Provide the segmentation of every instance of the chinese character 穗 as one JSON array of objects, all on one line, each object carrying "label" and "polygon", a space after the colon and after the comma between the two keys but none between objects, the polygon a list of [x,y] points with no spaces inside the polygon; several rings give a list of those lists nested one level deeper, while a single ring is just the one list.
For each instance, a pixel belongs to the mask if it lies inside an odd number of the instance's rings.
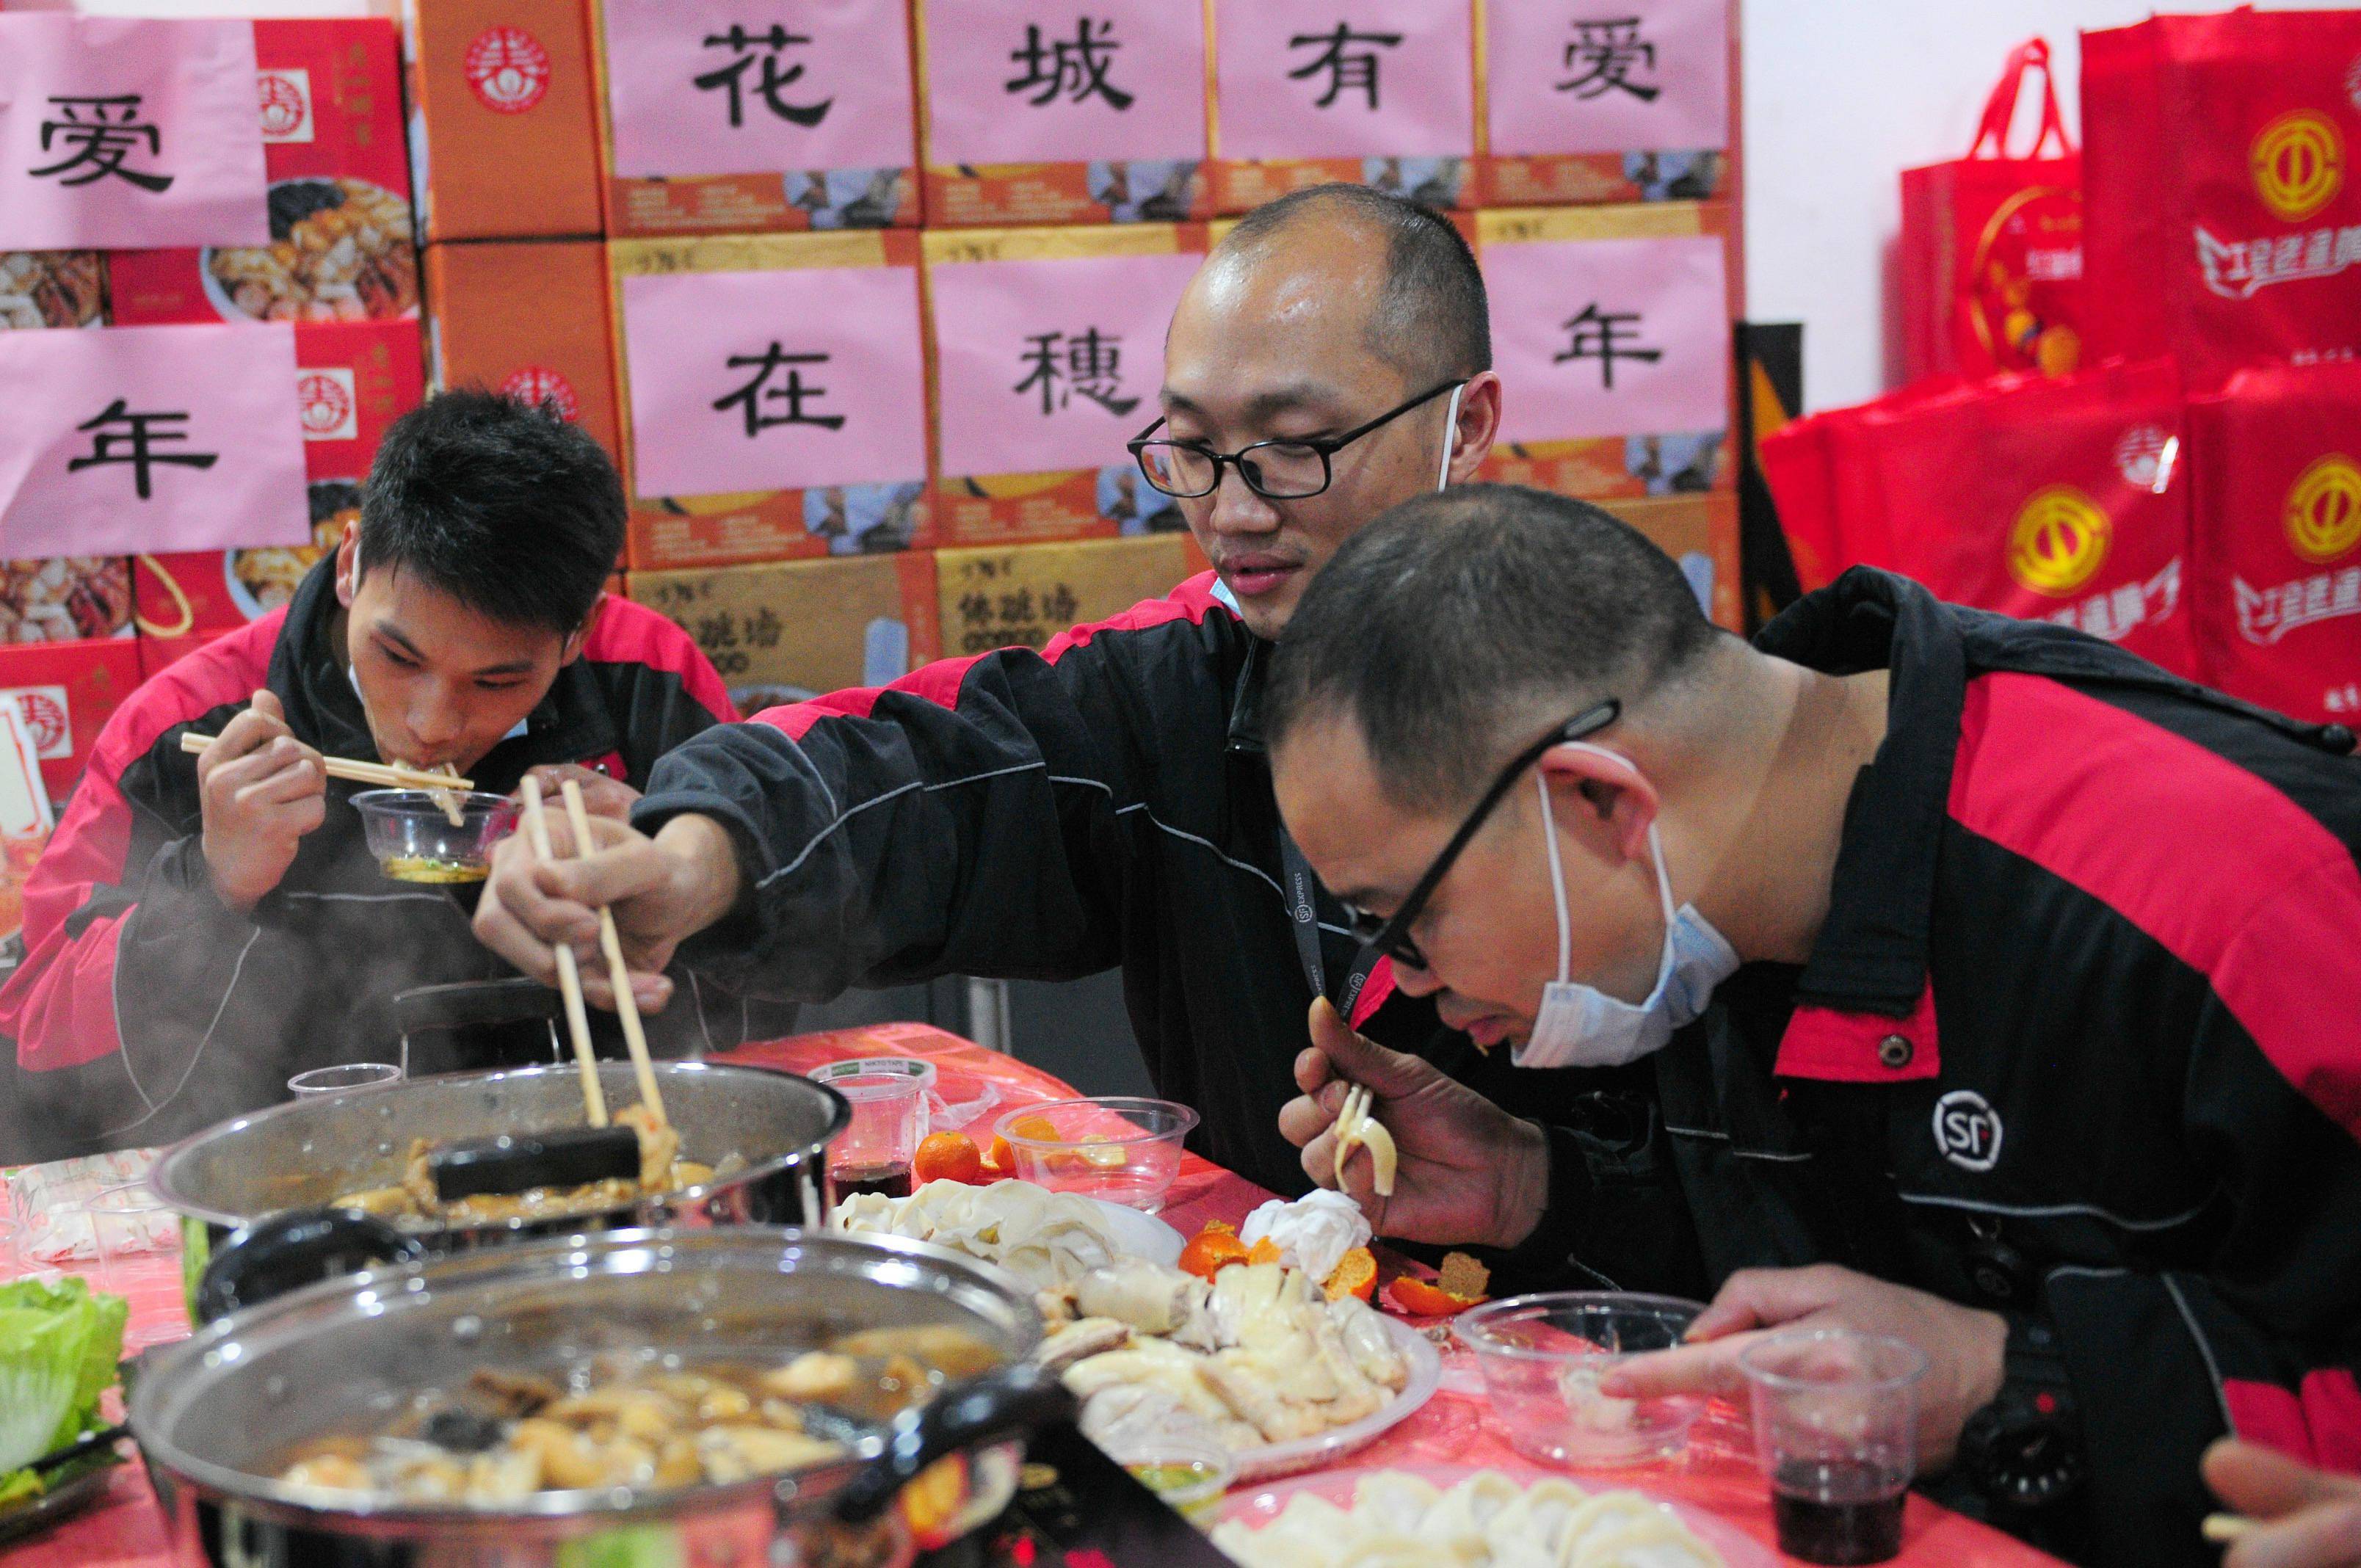
[{"label": "chinese character \u7a57", "polygon": [[1577,314],[1560,324],[1570,335],[1568,348],[1554,356],[1554,363],[1595,358],[1601,364],[1601,387],[1611,390],[1614,385],[1613,364],[1620,359],[1653,363],[1662,359],[1662,349],[1638,346],[1640,313],[1602,313],[1595,301]]},{"label": "chinese character \u7a57", "polygon": [[1128,110],[1135,97],[1106,80],[1113,51],[1122,46],[1114,37],[1113,21],[1097,24],[1102,30],[1093,35],[1093,20],[1085,14],[1078,19],[1075,39],[1044,42],[1038,24],[1027,24],[1027,43],[1011,52],[1011,59],[1026,68],[1026,75],[1003,84],[1007,93],[1033,93],[1027,101],[1035,106],[1047,105],[1064,93],[1077,104],[1095,93],[1116,111]]},{"label": "chinese character \u7a57", "polygon": [[1573,22],[1576,38],[1565,47],[1564,69],[1580,73],[1556,84],[1556,90],[1574,93],[1577,98],[1595,99],[1618,87],[1646,103],[1659,97],[1661,87],[1630,80],[1632,68],[1643,65],[1652,73],[1655,68],[1655,47],[1641,38],[1639,17]]},{"label": "chinese character \u7a57", "polygon": [[161,157],[160,129],[139,121],[140,93],[96,97],[51,96],[48,101],[62,113],[62,118],[43,120],[38,143],[43,153],[60,148],[72,149],[61,161],[27,170],[31,177],[58,176],[62,186],[85,186],[111,174],[148,192],[160,193],[173,183],[174,177],[125,167],[125,159],[143,145],[151,156]]},{"label": "chinese character \u7a57", "polygon": [[781,95],[806,73],[801,63],[781,70],[781,56],[789,46],[812,43],[812,38],[789,33],[783,25],[774,24],[765,32],[749,34],[741,25],[734,25],[725,33],[703,38],[703,46],[738,51],[735,60],[693,79],[693,84],[702,91],[727,88],[730,126],[741,127],[746,75],[759,64],[759,73],[752,89],[774,116],[807,128],[818,126],[833,104],[833,96],[812,104],[792,104]]},{"label": "chinese character \u7a57", "polygon": [[1128,414],[1140,403],[1139,396],[1120,397],[1120,337],[1103,334],[1094,327],[1077,334],[1051,332],[1029,336],[1023,357],[1029,373],[1010,389],[1019,396],[1038,388],[1041,412],[1045,417],[1068,405],[1072,395],[1082,396],[1118,418]]},{"label": "chinese character \u7a57", "polygon": [[191,416],[184,412],[128,412],[124,399],[116,399],[97,416],[75,427],[79,432],[94,433],[92,453],[68,460],[68,472],[77,472],[91,467],[119,464],[132,466],[137,498],[144,502],[152,497],[151,468],[159,463],[204,469],[212,467],[218,461],[218,454],[158,452],[153,449],[159,443],[187,441],[187,432],[150,427],[186,422]]},{"label": "chinese character \u7a57", "polygon": [[1366,107],[1373,111],[1379,107],[1378,56],[1371,47],[1389,49],[1400,46],[1404,34],[1356,33],[1342,20],[1332,33],[1294,36],[1290,41],[1290,50],[1326,45],[1324,52],[1300,68],[1289,72],[1289,80],[1303,80],[1323,71],[1329,72],[1325,92],[1312,106],[1326,110],[1345,90],[1359,90],[1365,96]]},{"label": "chinese character \u7a57", "polygon": [[[763,429],[788,424],[808,424],[834,431],[844,426],[845,415],[806,412],[805,403],[826,396],[826,388],[805,384],[800,366],[827,364],[831,356],[825,353],[788,354],[774,340],[762,354],[730,356],[725,363],[731,368],[753,367],[754,376],[735,390],[715,400],[711,406],[718,411],[739,406],[743,417],[746,435],[754,439]],[[765,411],[768,404],[784,404],[785,412],[773,414]],[[769,385],[774,374],[785,371],[777,386]]]}]

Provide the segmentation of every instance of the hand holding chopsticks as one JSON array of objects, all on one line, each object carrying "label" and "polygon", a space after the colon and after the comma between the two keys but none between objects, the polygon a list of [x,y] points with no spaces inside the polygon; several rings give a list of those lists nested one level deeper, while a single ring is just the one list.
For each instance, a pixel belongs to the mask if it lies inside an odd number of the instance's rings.
[{"label": "hand holding chopsticks", "polygon": [[[559,988],[580,1075],[588,1123],[596,1128],[609,1124],[593,1048],[579,974],[572,949],[561,943],[555,949]],[[540,859],[555,860],[538,778],[528,773],[522,782],[525,824],[530,844]]]},{"label": "hand holding chopsticks", "polygon": [[[326,776],[383,787],[447,792],[473,790],[474,781],[447,773],[428,772],[401,765],[333,757],[323,758]],[[184,730],[181,743],[181,751],[192,754],[201,753],[217,738]]]},{"label": "hand holding chopsticks", "polygon": [[[603,905],[598,910],[601,947],[608,963],[618,1011],[642,1098],[658,1124],[669,1124],[652,1066],[628,965],[611,909]],[[588,855],[592,843],[591,824],[581,790],[577,781],[569,778],[561,786],[578,855]],[[537,793],[538,781],[528,780]]]}]

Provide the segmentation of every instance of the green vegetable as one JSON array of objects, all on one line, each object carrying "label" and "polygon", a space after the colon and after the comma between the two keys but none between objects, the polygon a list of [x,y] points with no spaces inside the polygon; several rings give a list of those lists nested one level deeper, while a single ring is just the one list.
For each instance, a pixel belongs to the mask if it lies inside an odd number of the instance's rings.
[{"label": "green vegetable", "polygon": [[27,1279],[0,1286],[0,1497],[11,1496],[20,1483],[13,1473],[104,1423],[99,1413],[99,1395],[115,1380],[129,1303],[121,1297],[94,1295],[78,1277],[50,1284]]}]

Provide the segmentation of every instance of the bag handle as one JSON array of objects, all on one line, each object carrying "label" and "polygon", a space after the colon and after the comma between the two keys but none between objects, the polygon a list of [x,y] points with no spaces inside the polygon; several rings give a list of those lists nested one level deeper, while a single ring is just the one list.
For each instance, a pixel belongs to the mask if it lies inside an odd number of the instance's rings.
[{"label": "bag handle", "polygon": [[2042,84],[2042,113],[2036,142],[2024,157],[2040,159],[2043,148],[2055,137],[2059,157],[2070,156],[2075,150],[2065,130],[2047,41],[2037,36],[2018,46],[2012,53],[1985,106],[1975,138],[1967,156],[1971,159],[1985,157],[1984,146],[1990,140],[1992,159],[2008,158],[2005,144],[2028,71],[2039,70]]}]

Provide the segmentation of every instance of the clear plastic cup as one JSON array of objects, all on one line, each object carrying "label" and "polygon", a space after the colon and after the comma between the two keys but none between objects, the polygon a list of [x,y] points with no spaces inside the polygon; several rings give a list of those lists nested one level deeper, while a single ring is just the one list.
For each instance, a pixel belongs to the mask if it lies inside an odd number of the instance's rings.
[{"label": "clear plastic cup", "polygon": [[1477,1355],[1491,1407],[1520,1453],[1546,1463],[1579,1468],[1610,1468],[1647,1464],[1679,1454],[1704,1401],[1686,1398],[1626,1399],[1599,1393],[1598,1378],[1628,1358],[1677,1347],[1703,1304],[1669,1297],[1609,1292],[1552,1292],[1514,1297],[1472,1309],[1453,1320],[1454,1334]]},{"label": "clear plastic cup", "polygon": [[1236,1473],[1236,1459],[1229,1450],[1215,1442],[1171,1434],[1141,1434],[1118,1441],[1108,1446],[1107,1453],[1164,1502],[1201,1529],[1210,1529],[1219,1519],[1223,1499]]},{"label": "clear plastic cup", "polygon": [[934,1091],[939,1074],[935,1065],[918,1058],[884,1057],[856,1058],[827,1064],[811,1070],[806,1075],[813,1081],[839,1088],[845,1080],[880,1076],[906,1076],[917,1080],[921,1089],[917,1140],[922,1141],[931,1128],[933,1110],[941,1102]]},{"label": "clear plastic cup", "polygon": [[315,1069],[294,1075],[286,1082],[291,1093],[299,1098],[333,1094],[359,1090],[382,1088],[401,1080],[404,1075],[401,1067],[393,1064],[362,1062]]},{"label": "clear plastic cup", "polygon": [[923,1133],[925,1088],[918,1078],[906,1073],[872,1072],[838,1078],[829,1084],[850,1102],[852,1114],[848,1127],[829,1147],[829,1174],[838,1200],[865,1192],[902,1198],[913,1190],[912,1166]]},{"label": "clear plastic cup", "polygon": [[994,1133],[1009,1143],[1017,1178],[1056,1190],[1070,1191],[1151,1213],[1159,1212],[1179,1173],[1185,1137],[1200,1120],[1195,1110],[1178,1102],[1132,1097],[1111,1096],[1055,1102],[1016,1108],[998,1117]]},{"label": "clear plastic cup", "polygon": [[[144,1288],[162,1284],[168,1288],[180,1278],[175,1251],[180,1231],[178,1216],[142,1181],[104,1189],[79,1211],[91,1231],[94,1251],[89,1283],[94,1290],[134,1299],[135,1307]],[[135,1310],[125,1333],[124,1353],[126,1356],[165,1339],[179,1337],[178,1326]]]},{"label": "clear plastic cup", "polygon": [[1928,1368],[1927,1357],[1905,1341],[1836,1329],[1776,1334],[1750,1346],[1740,1354],[1740,1365],[1750,1383],[1759,1464],[1770,1485],[1781,1550],[1806,1562],[1846,1567],[1886,1562],[1900,1552],[1904,1506],[1916,1465],[1917,1386]]}]

